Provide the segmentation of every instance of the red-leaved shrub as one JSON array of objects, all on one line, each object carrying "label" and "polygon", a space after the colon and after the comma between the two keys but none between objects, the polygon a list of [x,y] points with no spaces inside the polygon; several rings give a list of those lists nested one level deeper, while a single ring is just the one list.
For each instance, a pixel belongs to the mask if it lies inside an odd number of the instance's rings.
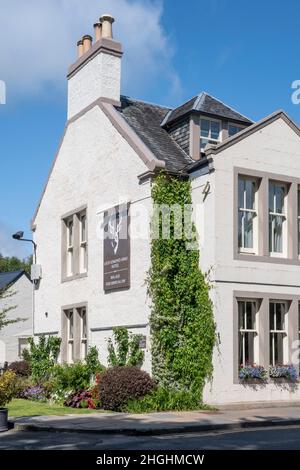
[{"label": "red-leaved shrub", "polygon": [[8,367],[8,369],[14,372],[18,376],[27,377],[29,376],[31,371],[30,368],[30,367],[27,361],[23,360],[24,361],[20,361],[12,362]]},{"label": "red-leaved shrub", "polygon": [[117,366],[106,370],[101,376],[99,386],[101,406],[106,410],[121,411],[126,405],[129,400],[141,398],[148,394],[156,388],[156,383],[146,372],[141,370],[137,367],[129,366]]}]

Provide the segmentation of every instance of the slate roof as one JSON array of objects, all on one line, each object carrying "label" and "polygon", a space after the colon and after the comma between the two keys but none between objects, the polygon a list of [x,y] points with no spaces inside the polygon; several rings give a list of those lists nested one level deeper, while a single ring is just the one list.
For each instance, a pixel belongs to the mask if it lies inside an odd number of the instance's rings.
[{"label": "slate roof", "polygon": [[217,116],[223,118],[246,125],[252,124],[254,122],[242,115],[233,109],[217,99],[205,92],[203,92],[198,95],[194,97],[182,105],[169,112],[166,116],[162,124],[164,126],[185,115],[193,111],[206,115],[213,116]]},{"label": "slate roof", "polygon": [[4,290],[5,289],[10,285],[16,282],[25,272],[24,270],[19,270],[17,271],[0,273],[0,291]]},{"label": "slate roof", "polygon": [[170,108],[160,106],[133,99],[125,96],[121,96],[121,107],[115,107],[144,143],[152,152],[158,160],[163,160],[166,164],[166,169],[171,172],[177,172],[193,162],[193,161],[172,138],[165,129],[161,128],[161,123],[169,112]]}]

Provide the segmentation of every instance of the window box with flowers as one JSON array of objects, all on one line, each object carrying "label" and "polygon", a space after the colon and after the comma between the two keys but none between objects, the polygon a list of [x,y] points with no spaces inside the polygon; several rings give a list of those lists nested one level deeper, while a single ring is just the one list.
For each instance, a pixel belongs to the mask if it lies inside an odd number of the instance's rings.
[{"label": "window box with flowers", "polygon": [[298,374],[295,366],[291,364],[287,364],[289,365],[280,365],[270,366],[269,371],[269,377],[275,381],[283,381],[281,380],[295,382],[298,378]]},{"label": "window box with flowers", "polygon": [[266,381],[267,377],[267,372],[265,368],[263,366],[259,366],[254,364],[255,365],[249,365],[241,366],[239,372],[239,378],[241,382],[246,383],[263,383]]}]

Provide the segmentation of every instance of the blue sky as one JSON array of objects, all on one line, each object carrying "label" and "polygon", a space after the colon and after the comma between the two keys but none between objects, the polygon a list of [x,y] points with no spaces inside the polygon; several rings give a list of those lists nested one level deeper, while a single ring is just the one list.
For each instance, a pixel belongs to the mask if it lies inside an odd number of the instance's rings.
[{"label": "blue sky", "polygon": [[[300,106],[291,102],[291,85],[294,80],[300,80],[299,53],[299,34],[300,3],[295,0],[252,1],[222,0],[166,0],[162,1],[136,0],[50,0],[37,1],[0,0],[0,80],[5,80],[7,88],[7,104],[0,106],[0,146],[1,164],[0,183],[1,187],[0,210],[0,253],[23,256],[29,253],[30,247],[10,240],[10,233],[23,228],[30,237],[29,225],[57,148],[66,121],[66,69],[75,58],[75,42],[80,36],[91,31],[92,25],[102,12],[111,11],[117,19],[114,27],[115,37],[123,42],[124,47],[122,92],[147,101],[176,106],[204,89],[256,121],[281,107],[300,125]],[[16,17],[23,19],[22,24],[14,22]]]}]

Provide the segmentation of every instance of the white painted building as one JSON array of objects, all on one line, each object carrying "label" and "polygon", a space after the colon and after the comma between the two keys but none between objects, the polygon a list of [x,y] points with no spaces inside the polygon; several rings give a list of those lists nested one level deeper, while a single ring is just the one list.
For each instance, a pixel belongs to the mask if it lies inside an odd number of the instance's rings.
[{"label": "white painted building", "polygon": [[32,320],[32,306],[33,294],[32,283],[26,273],[22,270],[11,272],[6,272],[0,273],[0,291],[4,293],[0,301],[0,312],[7,310],[6,320],[21,320],[10,324],[0,330],[0,367],[3,367],[6,362],[10,363],[22,360],[22,352],[27,346],[28,338],[32,336],[33,327]]},{"label": "white painted building", "polygon": [[[210,403],[224,403],[298,400],[300,396],[297,384],[269,378],[263,385],[239,382],[240,364],[259,364],[268,369],[271,364],[297,364],[297,341],[299,337],[299,318],[300,284],[298,188],[300,184],[300,130],[281,110],[256,123],[204,92],[174,110],[121,96],[120,87],[122,46],[112,38],[112,18],[105,15],[95,26],[96,40],[92,46],[92,37],[86,36],[78,44],[78,58],[68,71],[68,119],[60,146],[33,221],[34,238],[37,245],[38,264],[42,265],[42,278],[35,291],[35,334],[58,334],[63,340],[61,360],[70,361],[84,357],[88,345],[98,345],[101,359],[105,364],[107,341],[114,326],[124,326],[147,337],[145,369],[152,370],[148,321],[150,306],[145,280],[150,264],[149,228],[151,213],[151,183],[153,175],[161,169],[192,178],[194,214],[199,236],[201,267],[204,272],[208,272],[219,340],[214,356],[214,378],[205,390],[205,400]],[[119,258],[108,258],[102,237],[105,212],[122,203],[128,204],[131,230],[130,245],[121,247],[124,252]],[[125,217],[118,216],[113,229],[124,223]]]}]

